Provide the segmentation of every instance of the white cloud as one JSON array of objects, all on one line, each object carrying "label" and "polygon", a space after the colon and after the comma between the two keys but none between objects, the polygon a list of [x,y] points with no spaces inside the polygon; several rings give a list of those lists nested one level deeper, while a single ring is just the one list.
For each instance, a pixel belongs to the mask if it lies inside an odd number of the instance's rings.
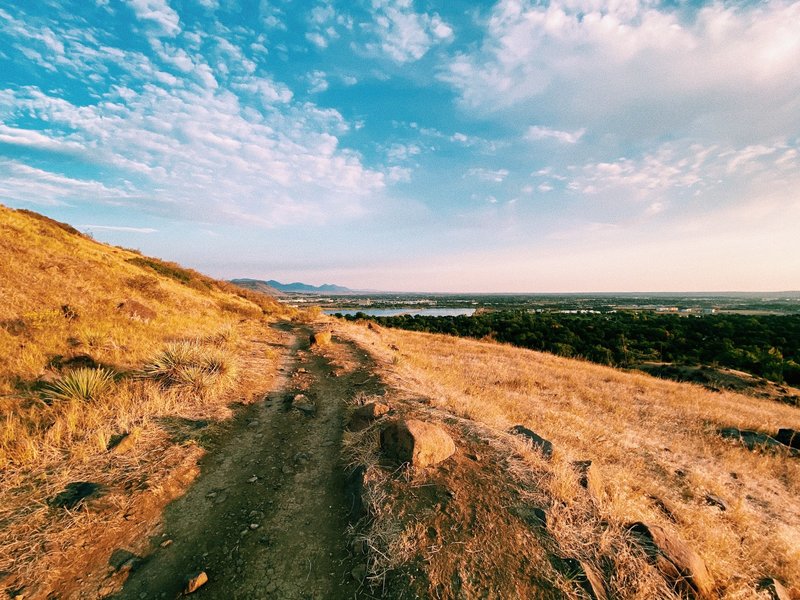
[{"label": "white cloud", "polygon": [[564,144],[575,144],[582,138],[585,133],[586,129],[581,129],[574,131],[563,131],[540,126],[530,126],[525,135],[526,139],[535,141],[542,140],[552,139]]},{"label": "white cloud", "polygon": [[422,152],[422,148],[416,144],[405,144],[395,143],[390,146],[386,153],[388,162],[400,162],[408,160]]},{"label": "white cloud", "polygon": [[502,169],[494,170],[483,168],[472,168],[467,171],[466,175],[469,176],[474,177],[480,180],[490,182],[499,183],[503,182],[510,173],[507,169]]},{"label": "white cloud", "polygon": [[449,42],[453,37],[453,29],[437,14],[417,13],[414,9],[413,0],[372,0],[373,22],[370,28],[379,41],[365,45],[367,50],[372,53],[385,55],[395,62],[401,64],[420,60],[434,45]]},{"label": "white cloud", "polygon": [[77,229],[87,230],[112,231],[116,232],[133,233],[150,234],[158,232],[158,230],[153,228],[146,228],[122,226],[91,225],[90,225],[79,225]]},{"label": "white cloud", "polygon": [[[765,206],[766,199],[781,198],[786,207],[800,203],[795,191],[800,187],[800,155],[783,141],[770,146],[723,147],[717,145],[708,147],[697,144],[688,145],[678,142],[670,142],[636,159],[623,158],[613,161],[589,163],[568,169],[569,181],[566,188],[595,200],[608,214],[617,213],[617,207],[631,215],[655,216],[673,209],[687,213],[713,215],[740,211],[745,206],[748,214],[753,213],[753,206]],[[778,212],[771,210],[771,214],[779,221]],[[776,208],[773,199],[767,203]]]},{"label": "white cloud", "polygon": [[127,0],[128,5],[132,8],[138,19],[146,22],[155,28],[158,34],[173,37],[177,35],[181,30],[179,17],[176,11],[171,8],[166,0]]},{"label": "white cloud", "polygon": [[751,3],[710,3],[698,9],[686,6],[670,9],[649,0],[553,0],[545,3],[532,0],[500,0],[485,21],[485,37],[480,47],[457,54],[439,75],[457,89],[463,107],[515,120],[533,113],[565,132],[587,125],[595,134],[610,133],[624,137],[695,136],[752,144],[800,127],[800,2],[787,0]]},{"label": "white cloud", "polygon": [[131,196],[129,191],[118,187],[109,186],[96,180],[72,178],[58,173],[36,168],[15,160],[0,160],[0,199],[39,205],[63,205],[75,201],[91,201],[109,204],[118,204]]},{"label": "white cloud", "polygon": [[[193,219],[245,220],[268,227],[292,223],[318,223],[362,214],[366,209],[366,199],[380,194],[387,183],[408,178],[404,171],[388,172],[367,167],[359,154],[341,146],[339,138],[353,127],[337,111],[298,101],[285,83],[251,73],[238,48],[213,35],[203,37],[214,53],[212,65],[199,56],[162,40],[150,39],[152,55],[90,44],[90,29],[68,41],[68,54],[76,73],[121,73],[94,90],[95,103],[74,103],[34,86],[0,90],[0,142],[45,151],[53,155],[70,153],[105,174],[100,180],[68,177],[19,163],[3,163],[0,196],[20,202],[59,203],[124,202],[148,210]],[[321,71],[315,81],[318,91],[325,77]],[[158,65],[162,62],[176,74],[165,73]],[[64,42],[68,36],[55,30],[56,38]],[[149,2],[149,10],[168,5]]]},{"label": "white cloud", "polygon": [[326,73],[322,71],[313,71],[307,75],[306,79],[307,79],[309,86],[309,92],[313,94],[323,92],[327,90],[329,86],[327,79]]}]

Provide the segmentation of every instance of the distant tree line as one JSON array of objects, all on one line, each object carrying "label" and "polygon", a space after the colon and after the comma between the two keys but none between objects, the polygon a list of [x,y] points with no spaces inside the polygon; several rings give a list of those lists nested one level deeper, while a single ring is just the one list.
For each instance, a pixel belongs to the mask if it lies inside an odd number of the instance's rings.
[{"label": "distant tree line", "polygon": [[568,314],[553,312],[532,313],[522,309],[481,313],[470,316],[447,316],[403,315],[387,317],[373,317],[360,312],[344,317],[350,320],[369,319],[386,326],[418,331],[492,340],[569,357],[577,357],[607,365],[625,367],[646,361],[723,366],[748,372],[779,383],[800,384],[800,315],[771,316],[720,315],[698,316],[681,316],[642,312],[623,312],[592,314]]}]

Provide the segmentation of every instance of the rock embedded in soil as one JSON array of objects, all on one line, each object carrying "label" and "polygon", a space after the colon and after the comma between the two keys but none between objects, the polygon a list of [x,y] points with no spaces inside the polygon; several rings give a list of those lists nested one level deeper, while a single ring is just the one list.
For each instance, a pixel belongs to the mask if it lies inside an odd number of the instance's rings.
[{"label": "rock embedded in soil", "polygon": [[545,459],[551,459],[553,452],[553,446],[551,442],[543,438],[531,430],[521,425],[516,425],[509,430],[510,433],[524,437],[532,444],[533,448],[541,452]]},{"label": "rock embedded in soil", "polygon": [[354,431],[359,431],[365,429],[373,422],[389,412],[390,409],[388,405],[378,402],[371,402],[357,408],[353,413],[350,419],[349,428]]},{"label": "rock embedded in soil", "polygon": [[140,435],[141,430],[139,428],[135,428],[130,431],[112,437],[109,443],[108,450],[114,454],[120,454],[127,453],[135,447]]},{"label": "rock embedded in soil", "polygon": [[781,445],[777,440],[763,433],[749,430],[743,430],[734,427],[719,429],[719,433],[722,437],[739,441],[742,445],[751,450],[762,448],[773,447]]},{"label": "rock embedded in soil", "polygon": [[770,600],[791,600],[792,598],[784,586],[777,580],[773,578],[766,578],[760,582],[759,589],[766,591],[769,595]]},{"label": "rock embedded in soil", "polygon": [[381,433],[381,449],[386,456],[402,463],[408,463],[416,467],[423,467],[435,465],[452,456],[456,449],[454,441],[448,433],[440,426],[414,419],[396,419],[388,423]]},{"label": "rock embedded in soil", "polygon": [[726,511],[728,507],[726,502],[720,497],[710,493],[706,493],[704,497],[704,501],[707,505],[715,507],[722,511]]},{"label": "rock embedded in soil", "polygon": [[310,344],[313,346],[325,346],[331,343],[331,332],[327,331],[323,331],[321,332],[316,332],[310,336]]},{"label": "rock embedded in soil", "polygon": [[308,416],[315,415],[316,410],[316,406],[314,402],[304,394],[296,394],[292,400],[291,407]]},{"label": "rock embedded in soil", "polygon": [[800,431],[787,428],[780,428],[775,437],[776,441],[786,446],[796,449],[800,449]]},{"label": "rock embedded in soil", "polygon": [[201,571],[193,576],[189,578],[187,585],[185,589],[185,594],[189,594],[193,593],[199,589],[208,582],[208,577],[205,571]]},{"label": "rock embedded in soil", "polygon": [[627,528],[639,545],[663,575],[679,593],[708,600],[715,598],[714,587],[714,581],[709,573],[703,560],[698,554],[673,532],[656,525],[649,525],[638,522],[630,525]]},{"label": "rock embedded in soil", "polygon": [[583,571],[585,579],[582,583],[582,586],[587,593],[596,600],[607,600],[607,594],[603,578],[600,574],[592,565],[585,561],[578,561]]},{"label": "rock embedded in soil", "polygon": [[103,491],[103,487],[98,483],[80,481],[68,483],[64,490],[48,501],[49,505],[56,508],[74,509],[83,503],[87,499],[101,495]]},{"label": "rock embedded in soil", "polygon": [[127,300],[117,304],[117,310],[121,313],[134,320],[148,322],[156,318],[157,314],[154,310],[135,300]]}]

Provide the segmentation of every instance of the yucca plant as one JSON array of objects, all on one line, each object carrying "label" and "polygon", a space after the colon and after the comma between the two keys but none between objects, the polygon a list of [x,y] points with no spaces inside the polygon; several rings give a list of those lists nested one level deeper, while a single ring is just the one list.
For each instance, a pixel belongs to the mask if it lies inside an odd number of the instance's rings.
[{"label": "yucca plant", "polygon": [[69,372],[48,386],[45,391],[45,398],[54,401],[82,401],[86,402],[96,400],[114,384],[114,374],[111,370],[103,368],[81,368]]},{"label": "yucca plant", "polygon": [[235,376],[235,368],[230,356],[218,348],[207,348],[196,342],[187,341],[170,344],[143,368],[142,375],[160,382],[166,386],[186,387],[200,394],[227,386]]}]

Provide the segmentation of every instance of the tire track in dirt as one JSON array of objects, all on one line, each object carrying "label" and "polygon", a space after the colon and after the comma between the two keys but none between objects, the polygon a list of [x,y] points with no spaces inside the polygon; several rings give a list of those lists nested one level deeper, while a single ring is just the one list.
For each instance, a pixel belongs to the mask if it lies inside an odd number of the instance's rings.
[{"label": "tire track in dirt", "polygon": [[[154,551],[134,569],[116,599],[179,598],[189,576],[204,570],[210,580],[191,597],[211,599],[328,599],[357,597],[360,584],[351,578],[352,562],[345,533],[350,519],[351,502],[345,492],[345,479],[339,459],[345,404],[364,379],[373,377],[365,353],[349,352],[355,363],[337,377],[333,377],[330,359],[320,353],[307,352],[309,327],[292,326],[293,343],[284,363],[284,373],[269,396],[240,415],[227,440],[203,460],[202,474],[186,495],[168,506],[163,516],[163,535],[150,541]],[[301,392],[317,404],[314,416],[295,409],[286,400]]]}]

